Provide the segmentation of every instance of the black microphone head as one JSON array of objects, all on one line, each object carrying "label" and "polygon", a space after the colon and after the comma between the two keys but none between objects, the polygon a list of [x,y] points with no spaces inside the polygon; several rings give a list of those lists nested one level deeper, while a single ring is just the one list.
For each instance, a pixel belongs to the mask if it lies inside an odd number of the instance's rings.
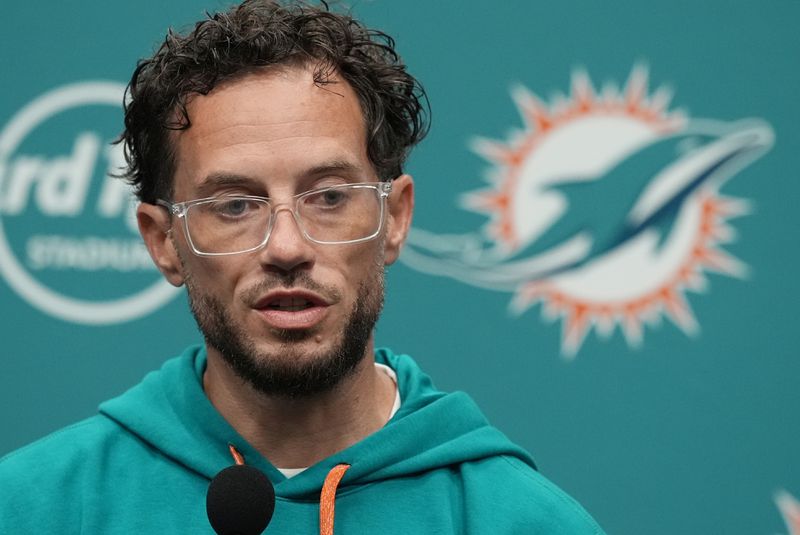
[{"label": "black microphone head", "polygon": [[275,505],[275,496],[273,487],[266,475],[254,467],[243,465],[234,465],[220,471],[211,482],[208,489],[206,502],[208,518],[213,529],[218,535],[259,535],[264,531],[272,517]]}]

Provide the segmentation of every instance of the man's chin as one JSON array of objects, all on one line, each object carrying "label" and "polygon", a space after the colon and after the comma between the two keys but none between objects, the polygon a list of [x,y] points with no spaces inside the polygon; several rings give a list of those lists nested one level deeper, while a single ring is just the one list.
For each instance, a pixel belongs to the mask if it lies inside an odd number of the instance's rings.
[{"label": "man's chin", "polygon": [[280,343],[287,344],[309,341],[313,341],[318,336],[317,329],[271,329],[270,332]]},{"label": "man's chin", "polygon": [[249,354],[223,355],[232,370],[256,390],[268,395],[292,399],[297,399],[321,394],[332,390],[353,374],[365,356],[365,352],[360,355],[344,354],[340,348],[332,348],[316,347],[314,351],[307,350],[305,344],[287,343],[264,354],[256,349]]}]

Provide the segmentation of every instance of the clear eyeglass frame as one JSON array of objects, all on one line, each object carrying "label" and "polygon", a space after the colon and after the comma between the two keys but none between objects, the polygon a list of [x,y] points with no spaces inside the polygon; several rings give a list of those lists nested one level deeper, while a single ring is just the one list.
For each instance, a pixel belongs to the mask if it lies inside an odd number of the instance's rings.
[{"label": "clear eyeglass frame", "polygon": [[[252,195],[227,195],[215,196],[174,203],[160,199],[156,199],[156,204],[165,208],[171,214],[183,220],[183,229],[193,253],[199,256],[227,256],[252,252],[265,247],[271,235],[278,212],[285,210],[290,211],[297,226],[304,238],[313,243],[328,245],[351,244],[369,241],[377,237],[383,229],[385,217],[385,201],[392,189],[392,181],[379,182],[349,183],[309,190],[292,196],[288,202],[280,203],[275,203],[268,197]],[[270,208],[269,220],[266,226],[264,238],[258,245],[240,251],[222,252],[206,252],[199,249],[192,238],[187,215],[191,207],[200,204],[223,200],[238,200],[236,199],[258,201],[266,203]],[[368,236],[350,240],[328,241],[316,239],[309,235],[298,212],[298,205],[304,198],[337,189],[371,189],[375,191],[379,201],[379,218],[376,230]]]}]

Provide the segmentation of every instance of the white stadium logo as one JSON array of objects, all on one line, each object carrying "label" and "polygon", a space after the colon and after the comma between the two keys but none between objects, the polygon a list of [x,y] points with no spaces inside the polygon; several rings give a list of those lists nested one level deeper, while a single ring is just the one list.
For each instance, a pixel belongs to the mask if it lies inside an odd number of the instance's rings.
[{"label": "white stadium logo", "polygon": [[[88,81],[58,87],[35,99],[16,113],[0,133],[0,272],[12,289],[30,304],[48,314],[67,321],[85,324],[112,324],[131,320],[149,314],[172,299],[178,292],[157,274],[137,233],[130,187],[110,173],[118,172],[124,161],[121,146],[109,144],[114,135],[103,135],[94,120],[114,113],[113,127],[118,129],[125,86],[116,82]],[[14,235],[28,234],[23,246],[14,247]],[[58,144],[69,141],[66,154]],[[57,151],[63,153],[56,156],[48,154]],[[75,133],[77,124],[84,129]]]}]

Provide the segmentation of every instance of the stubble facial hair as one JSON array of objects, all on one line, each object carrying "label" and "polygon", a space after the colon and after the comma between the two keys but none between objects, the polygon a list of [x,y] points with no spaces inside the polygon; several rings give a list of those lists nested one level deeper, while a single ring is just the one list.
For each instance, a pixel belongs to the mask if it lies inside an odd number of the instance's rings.
[{"label": "stubble facial hair", "polygon": [[[315,335],[305,331],[274,331],[283,342],[270,353],[258,351],[250,334],[229,319],[229,315],[219,299],[199,289],[181,258],[191,311],[208,345],[218,350],[226,362],[239,377],[264,394],[290,399],[301,399],[329,391],[353,373],[366,354],[367,344],[383,307],[384,297],[384,274],[382,266],[376,265],[371,274],[358,288],[356,301],[344,322],[342,331],[335,336],[339,337],[330,349],[315,355],[299,355],[295,343]],[[338,295],[338,290],[317,284],[306,272],[293,272],[283,276],[275,275],[250,289],[250,293],[263,293],[272,288],[302,288],[330,295]]]}]

